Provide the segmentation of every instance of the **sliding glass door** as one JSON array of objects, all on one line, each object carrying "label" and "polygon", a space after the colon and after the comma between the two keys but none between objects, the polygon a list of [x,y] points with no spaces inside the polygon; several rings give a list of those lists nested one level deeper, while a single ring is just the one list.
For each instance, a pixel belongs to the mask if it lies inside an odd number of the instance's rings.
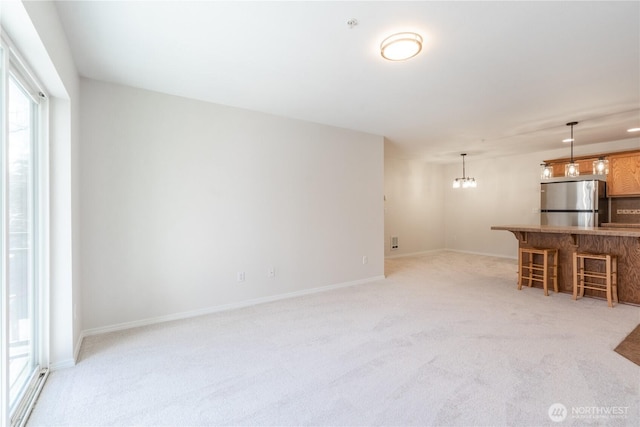
[{"label": "sliding glass door", "polygon": [[35,230],[34,211],[34,125],[36,121],[36,105],[14,77],[10,75],[8,96],[9,130],[7,155],[8,207],[8,236],[9,336],[9,404],[11,409],[15,408],[19,397],[25,389],[37,366],[35,358],[37,340],[34,340],[34,328],[37,324],[34,272],[34,234]]},{"label": "sliding glass door", "polygon": [[47,208],[41,204],[43,192],[44,164],[41,157],[42,103],[44,96],[36,87],[29,73],[14,53],[7,48],[3,40],[3,54],[2,71],[2,105],[2,144],[0,169],[2,178],[1,198],[2,218],[2,293],[2,378],[3,418],[0,424],[22,425],[32,397],[40,379],[43,356],[43,318],[44,308],[43,291],[47,276],[44,268],[46,264],[45,231],[43,218]]}]

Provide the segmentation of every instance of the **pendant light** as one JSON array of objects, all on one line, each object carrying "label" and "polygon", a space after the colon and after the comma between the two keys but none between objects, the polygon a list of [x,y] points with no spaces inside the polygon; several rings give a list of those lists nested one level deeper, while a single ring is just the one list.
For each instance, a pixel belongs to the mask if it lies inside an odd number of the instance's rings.
[{"label": "pendant light", "polygon": [[573,127],[579,123],[577,122],[570,122],[565,125],[572,127],[571,128],[571,135],[570,139],[571,147],[571,152],[570,163],[565,166],[565,176],[570,177],[575,177],[579,176],[580,172],[579,168],[579,164],[574,161],[573,152],[574,135],[573,134]]},{"label": "pendant light", "polygon": [[539,166],[541,166],[541,179],[549,179],[553,177],[553,166],[547,163],[543,163]]},{"label": "pendant light", "polygon": [[462,178],[456,178],[453,182],[453,188],[477,188],[477,183],[475,178],[467,177],[465,173],[465,159],[466,153],[464,153],[460,155],[462,156],[463,170]]},{"label": "pendant light", "polygon": [[601,157],[597,160],[593,161],[593,174],[596,175],[608,175],[609,171],[609,160],[606,159],[602,157]]}]

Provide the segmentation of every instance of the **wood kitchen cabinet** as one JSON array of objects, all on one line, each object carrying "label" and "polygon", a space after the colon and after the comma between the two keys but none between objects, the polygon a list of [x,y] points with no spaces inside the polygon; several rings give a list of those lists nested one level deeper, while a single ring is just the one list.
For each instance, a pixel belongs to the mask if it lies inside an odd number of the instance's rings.
[{"label": "wood kitchen cabinet", "polygon": [[[601,158],[609,159],[609,173],[607,177],[607,192],[608,196],[617,197],[635,197],[640,196],[640,150],[632,150],[594,155],[574,157],[574,161],[579,164],[580,175],[592,175],[593,171],[593,161]],[[553,166],[553,177],[565,177],[564,170],[566,164],[570,162],[570,158],[562,158],[558,159],[546,160],[544,162]]]},{"label": "wood kitchen cabinet", "polygon": [[629,153],[612,154],[608,156],[609,162],[608,191],[608,195],[613,197],[628,196],[640,196],[640,152],[633,152]]}]

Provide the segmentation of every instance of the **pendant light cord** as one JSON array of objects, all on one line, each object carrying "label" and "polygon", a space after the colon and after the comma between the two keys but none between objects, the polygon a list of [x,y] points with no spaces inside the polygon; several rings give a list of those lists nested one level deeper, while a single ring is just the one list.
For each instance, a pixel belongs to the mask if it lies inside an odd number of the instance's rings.
[{"label": "pendant light cord", "polygon": [[571,156],[570,163],[574,163],[573,149],[574,137],[573,129],[574,125],[576,125],[580,122],[574,121],[576,122],[570,122],[566,125],[571,127],[571,136],[570,140],[571,146]]},{"label": "pendant light cord", "polygon": [[573,123],[571,126],[571,158],[570,162],[573,163],[574,163],[573,152],[573,144],[574,140],[573,131]]},{"label": "pendant light cord", "polygon": [[467,154],[462,154],[463,164],[463,179],[466,179],[465,166],[465,155]]}]

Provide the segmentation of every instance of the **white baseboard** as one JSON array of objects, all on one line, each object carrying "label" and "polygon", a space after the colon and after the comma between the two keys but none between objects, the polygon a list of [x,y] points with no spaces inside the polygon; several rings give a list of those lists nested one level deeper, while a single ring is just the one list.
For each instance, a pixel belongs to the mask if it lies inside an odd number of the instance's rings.
[{"label": "white baseboard", "polygon": [[431,250],[415,252],[392,255],[385,256],[385,259],[391,259],[407,257],[424,255],[429,254],[445,251],[445,249],[435,249]]},{"label": "white baseboard", "polygon": [[49,370],[52,371],[69,368],[74,367],[76,364],[76,360],[72,359],[66,359],[49,365]]},{"label": "white baseboard", "polygon": [[84,337],[84,333],[81,332],[77,341],[74,347],[73,358],[60,361],[49,365],[49,370],[52,371],[74,367],[77,363],[80,351]]},{"label": "white baseboard", "polygon": [[288,293],[252,299],[234,303],[185,312],[121,323],[108,326],[89,329],[82,331],[77,347],[74,352],[74,356],[77,358],[80,350],[80,346],[84,337],[96,335],[150,325],[200,316],[225,311],[242,308],[275,301],[343,288],[385,279],[384,275],[363,279],[335,284]]},{"label": "white baseboard", "polygon": [[83,331],[81,331],[81,332],[76,343],[74,347],[74,361],[77,363],[79,356],[79,355],[81,348],[85,335]]},{"label": "white baseboard", "polygon": [[500,258],[517,260],[518,258],[516,253],[516,256],[508,256],[501,254],[497,254],[482,252],[468,251],[453,249],[445,249],[445,251],[470,254],[477,255],[487,256]]},{"label": "white baseboard", "polygon": [[517,260],[517,256],[508,256],[501,254],[497,254],[482,252],[469,251],[444,248],[432,250],[408,253],[395,255],[385,256],[385,259],[391,259],[407,257],[417,256],[430,254],[442,252],[453,252],[470,254],[474,255],[478,255],[495,257],[509,259],[513,259]]}]

